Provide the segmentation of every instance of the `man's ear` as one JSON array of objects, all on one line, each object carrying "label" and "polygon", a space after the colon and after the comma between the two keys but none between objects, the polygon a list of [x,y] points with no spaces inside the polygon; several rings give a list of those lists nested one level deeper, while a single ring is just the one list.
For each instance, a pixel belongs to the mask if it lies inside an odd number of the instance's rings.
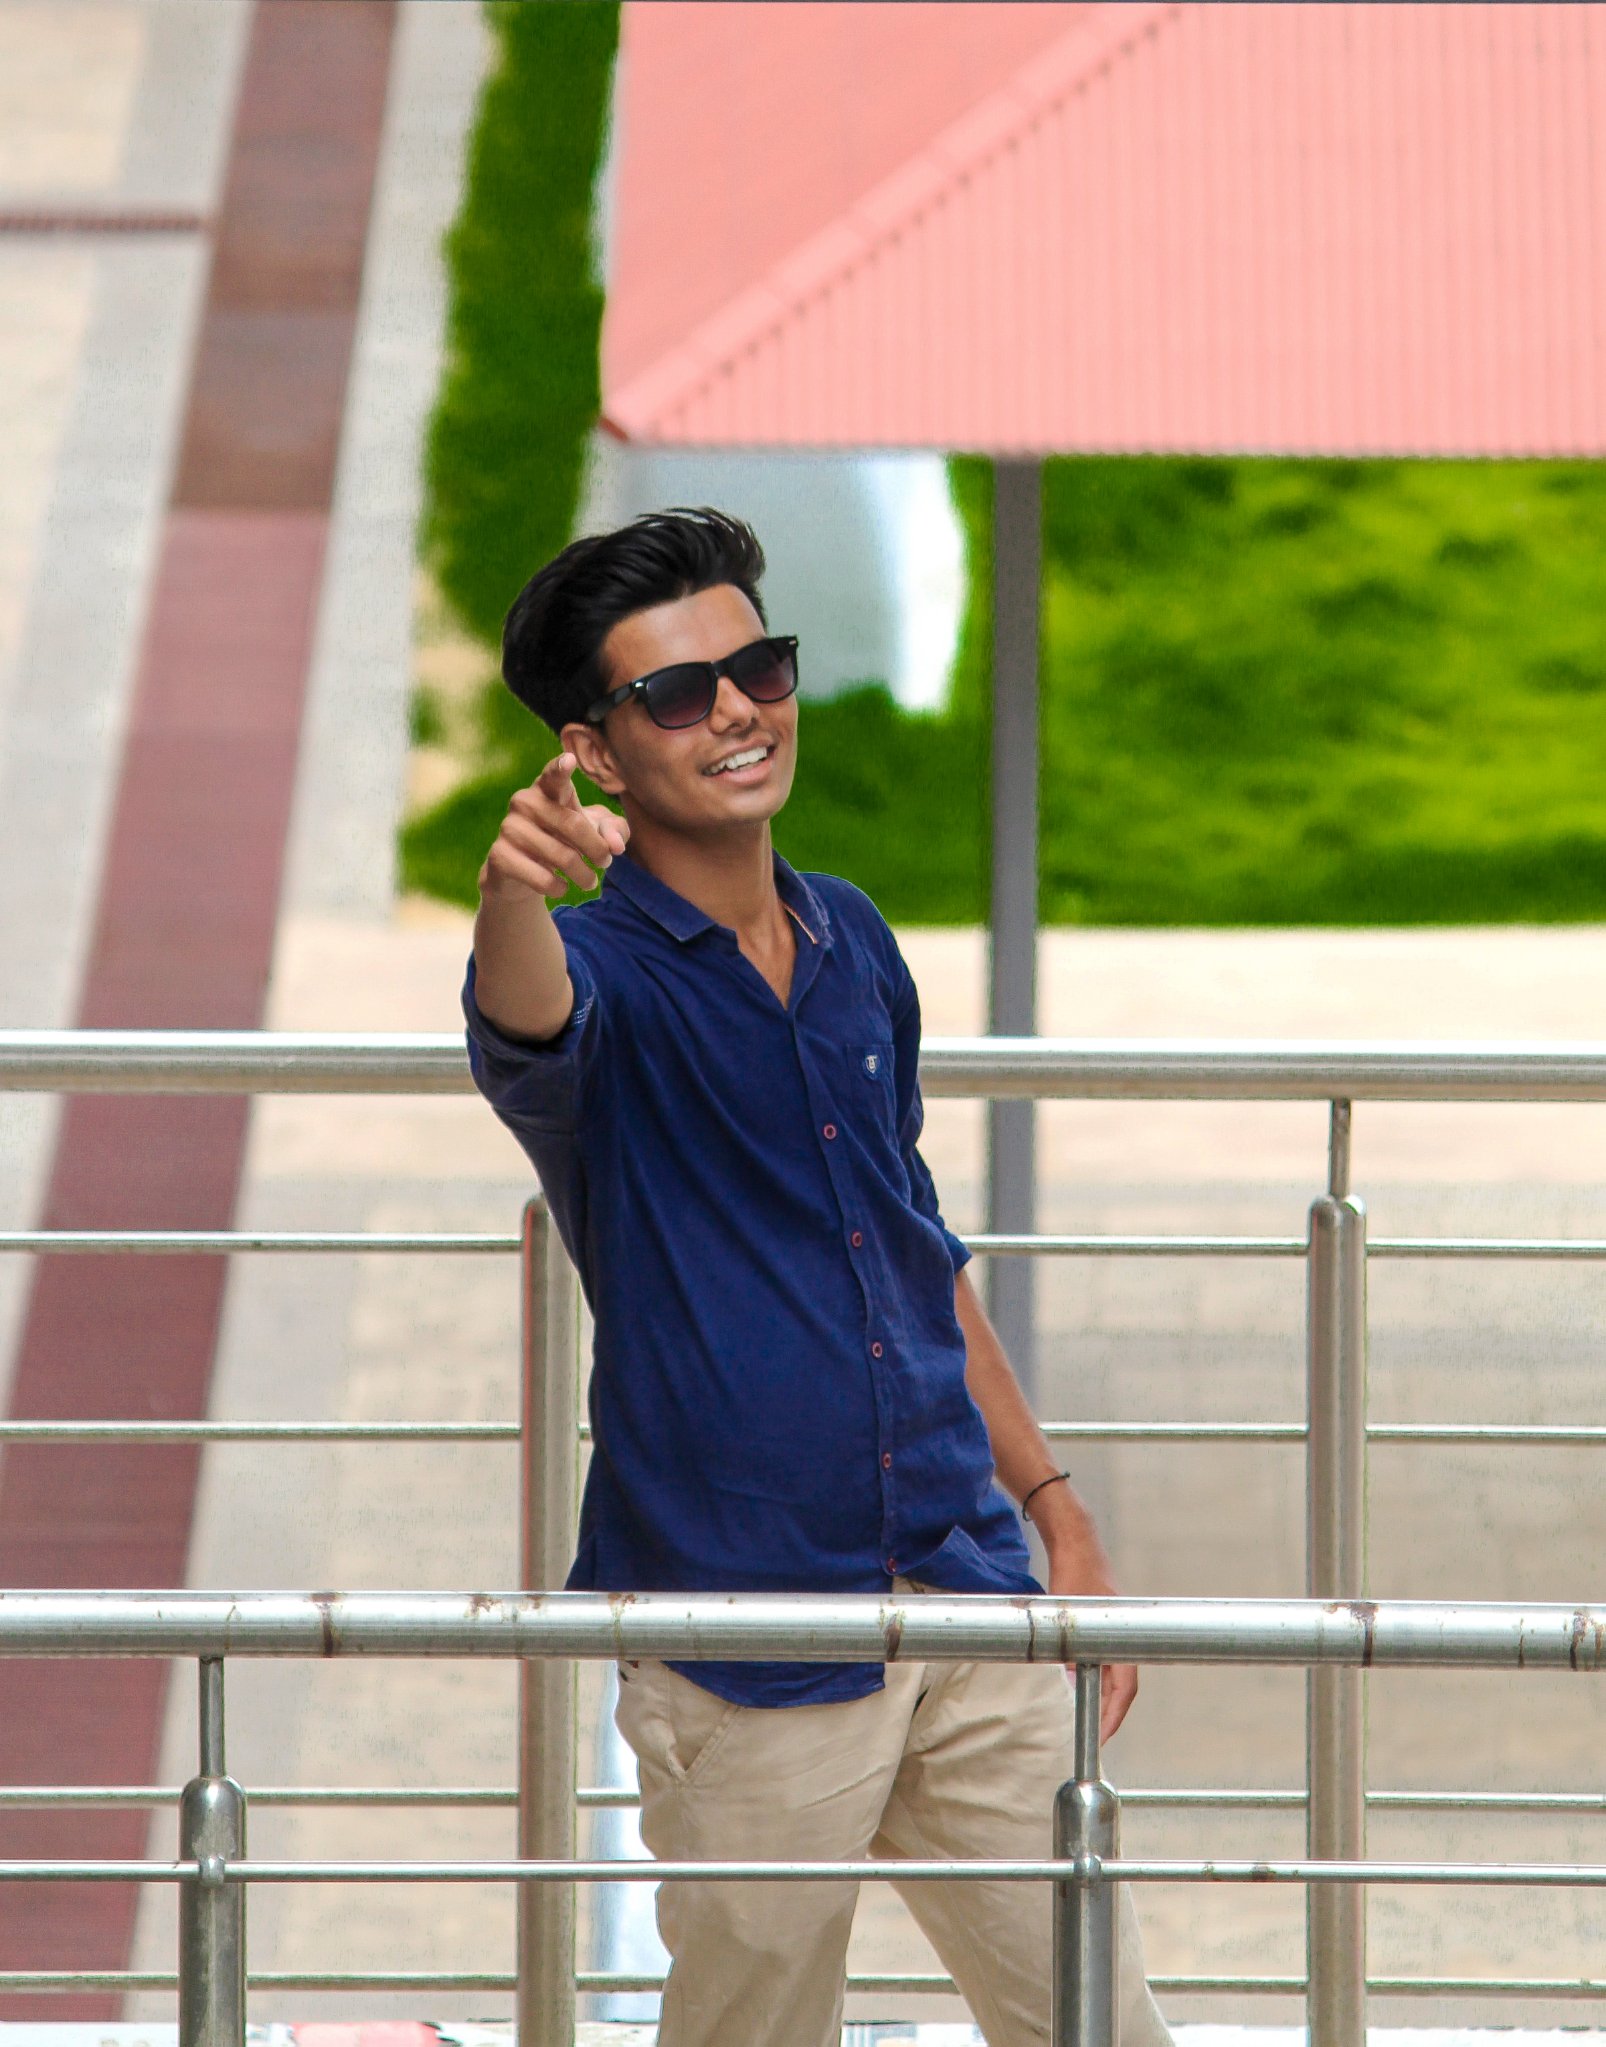
[{"label": "man's ear", "polygon": [[601,727],[589,722],[575,721],[564,725],[560,737],[562,746],[575,755],[581,769],[598,788],[608,795],[620,796],[626,787]]}]

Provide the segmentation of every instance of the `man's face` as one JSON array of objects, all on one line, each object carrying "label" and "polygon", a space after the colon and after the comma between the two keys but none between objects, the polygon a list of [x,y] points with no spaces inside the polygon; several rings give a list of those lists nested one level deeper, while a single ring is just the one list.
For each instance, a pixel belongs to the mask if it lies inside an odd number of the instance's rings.
[{"label": "man's face", "polygon": [[[697,834],[765,820],[779,812],[789,794],[796,762],[797,703],[795,696],[776,703],[756,703],[723,675],[709,716],[694,726],[669,731],[656,726],[639,696],[614,707],[600,726],[582,724],[565,727],[564,741],[599,787],[671,829]],[[766,630],[749,600],[734,586],[722,585],[633,614],[615,626],[603,644],[602,657],[610,689],[677,662],[718,660],[764,636]],[[722,764],[756,752],[757,759],[733,768]]]}]

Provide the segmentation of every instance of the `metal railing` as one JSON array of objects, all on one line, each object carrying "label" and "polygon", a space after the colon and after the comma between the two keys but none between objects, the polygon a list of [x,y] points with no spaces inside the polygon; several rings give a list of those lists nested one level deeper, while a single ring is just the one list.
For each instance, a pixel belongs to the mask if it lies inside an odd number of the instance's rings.
[{"label": "metal railing", "polygon": [[[927,1095],[1147,1100],[1321,1101],[1330,1104],[1327,1189],[1311,1206],[1307,1236],[983,1234],[966,1241],[989,1256],[1302,1258],[1307,1272],[1307,1415],[1305,1421],[1049,1423],[1055,1441],[1305,1444],[1307,1472],[1307,1591],[1340,1603],[1364,1597],[1362,1515],[1367,1448],[1390,1444],[1588,1445],[1606,1441],[1606,1426],[1563,1424],[1370,1424],[1366,1418],[1366,1272],[1370,1259],[1606,1260],[1606,1239],[1368,1238],[1364,1208],[1348,1189],[1352,1102],[1606,1102],[1606,1046],[1121,1042],[928,1039],[921,1053]],[[530,1204],[519,1232],[0,1231],[0,1251],[56,1255],[404,1251],[458,1255],[519,1254],[522,1298],[522,1411],[518,1423],[4,1422],[0,1441],[517,1442],[521,1447],[522,1581],[530,1589],[560,1583],[571,1558],[579,1448],[577,1314],[574,1279],[538,1202]],[[1157,1977],[1157,1988],[1307,1994],[1314,2047],[1360,2047],[1367,1994],[1602,1995],[1606,1984],[1566,1979],[1367,1978],[1361,1881],[1413,1881],[1402,1865],[1363,1864],[1367,1810],[1581,1813],[1606,1809],[1594,1793],[1383,1792],[1366,1787],[1360,1666],[1342,1656],[1315,1658],[1308,1676],[1306,1788],[1258,1791],[1177,1788],[1123,1793],[1127,1808],[1306,1810],[1307,1861],[1252,1865],[1257,1878],[1308,1884],[1306,1976]],[[0,1032],[0,1091],[444,1094],[472,1091],[459,1039],[445,1036],[219,1033]],[[663,1866],[574,1863],[575,1810],[634,1803],[632,1794],[575,1785],[573,1688],[548,1659],[522,1663],[517,1790],[266,1788],[252,1802],[515,1806],[521,1864],[564,1865],[578,1880],[659,1881]],[[572,1883],[520,1882],[517,1974],[277,1973],[252,1979],[266,1986],[514,1988],[526,2038],[572,2023],[575,1991],[650,1987],[656,1979],[575,1968]],[[154,1804],[182,1800],[178,1787],[18,1787],[0,1794],[0,1805]],[[145,1972],[16,1972],[0,1976],[0,1988],[170,1983]],[[951,1989],[943,1976],[854,1977],[850,1988]],[[1516,1863],[1490,1882],[1565,1880]],[[1231,1881],[1235,1865],[1215,1863],[1212,1878]],[[1166,1660],[1146,1633],[1142,1658]],[[1161,1864],[1120,1866],[1140,1879]]]},{"label": "metal railing", "polygon": [[[200,1674],[199,1769],[182,1792],[176,1860],[0,1861],[0,1881],[175,1882],[180,1886],[178,1984],[181,2047],[245,2047],[247,1994],[246,1892],[251,1883],[514,1883],[521,1899],[570,1900],[579,1882],[973,1881],[1053,1883],[1053,2040],[1056,2047],[1116,2047],[1116,1883],[1304,1884],[1315,1896],[1359,1897],[1361,1885],[1606,1887],[1606,1865],[1378,1861],[1328,1853],[1281,1861],[1124,1858],[1119,1847],[1120,1795],[1102,1778],[1099,1729],[1100,1665],[1112,1661],[1306,1665],[1316,1677],[1388,1666],[1597,1672],[1606,1667],[1606,1607],[1296,1601],[1015,1599],[952,1595],[827,1598],[804,1595],[97,1593],[15,1593],[0,1600],[0,1655],[196,1657]],[[1050,1856],[997,1859],[590,1861],[522,1841],[516,1860],[353,1861],[252,1859],[245,1848],[246,1793],[225,1767],[225,1657],[518,1657],[523,1668],[562,1670],[569,1659],[987,1660],[1070,1664],[1077,1680],[1073,1774],[1057,1794]],[[519,1972],[522,2038],[573,2039],[573,1970],[544,1947]]]}]

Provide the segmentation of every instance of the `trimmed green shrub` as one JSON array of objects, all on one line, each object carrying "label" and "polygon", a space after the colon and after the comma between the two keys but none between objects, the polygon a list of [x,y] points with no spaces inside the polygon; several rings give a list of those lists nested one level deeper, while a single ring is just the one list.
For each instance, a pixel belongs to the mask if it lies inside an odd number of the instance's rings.
[{"label": "trimmed green shrub", "polygon": [[1042,892],[1047,921],[1152,924],[1539,921],[1606,917],[1606,619],[1599,594],[1606,549],[1606,468],[1596,464],[1067,460],[1050,464],[1046,480]]},{"label": "trimmed green shrub", "polygon": [[450,287],[445,370],[427,441],[422,553],[451,606],[474,636],[495,647],[508,605],[536,566],[569,540],[580,495],[588,436],[599,413],[598,341],[603,302],[592,250],[592,193],[606,138],[609,85],[619,32],[616,0],[492,0],[487,9],[497,53],[473,129],[462,206],[445,243]]}]

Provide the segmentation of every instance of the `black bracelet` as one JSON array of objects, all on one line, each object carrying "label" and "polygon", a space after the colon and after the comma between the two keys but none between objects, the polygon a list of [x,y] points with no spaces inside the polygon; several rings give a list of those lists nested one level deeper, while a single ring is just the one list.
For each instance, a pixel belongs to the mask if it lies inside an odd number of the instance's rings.
[{"label": "black bracelet", "polygon": [[1023,1498],[1020,1504],[1023,1517],[1028,1520],[1032,1519],[1028,1511],[1029,1502],[1042,1488],[1062,1480],[1069,1480],[1072,1474],[1067,1470],[1062,1470],[1035,1484]]}]

